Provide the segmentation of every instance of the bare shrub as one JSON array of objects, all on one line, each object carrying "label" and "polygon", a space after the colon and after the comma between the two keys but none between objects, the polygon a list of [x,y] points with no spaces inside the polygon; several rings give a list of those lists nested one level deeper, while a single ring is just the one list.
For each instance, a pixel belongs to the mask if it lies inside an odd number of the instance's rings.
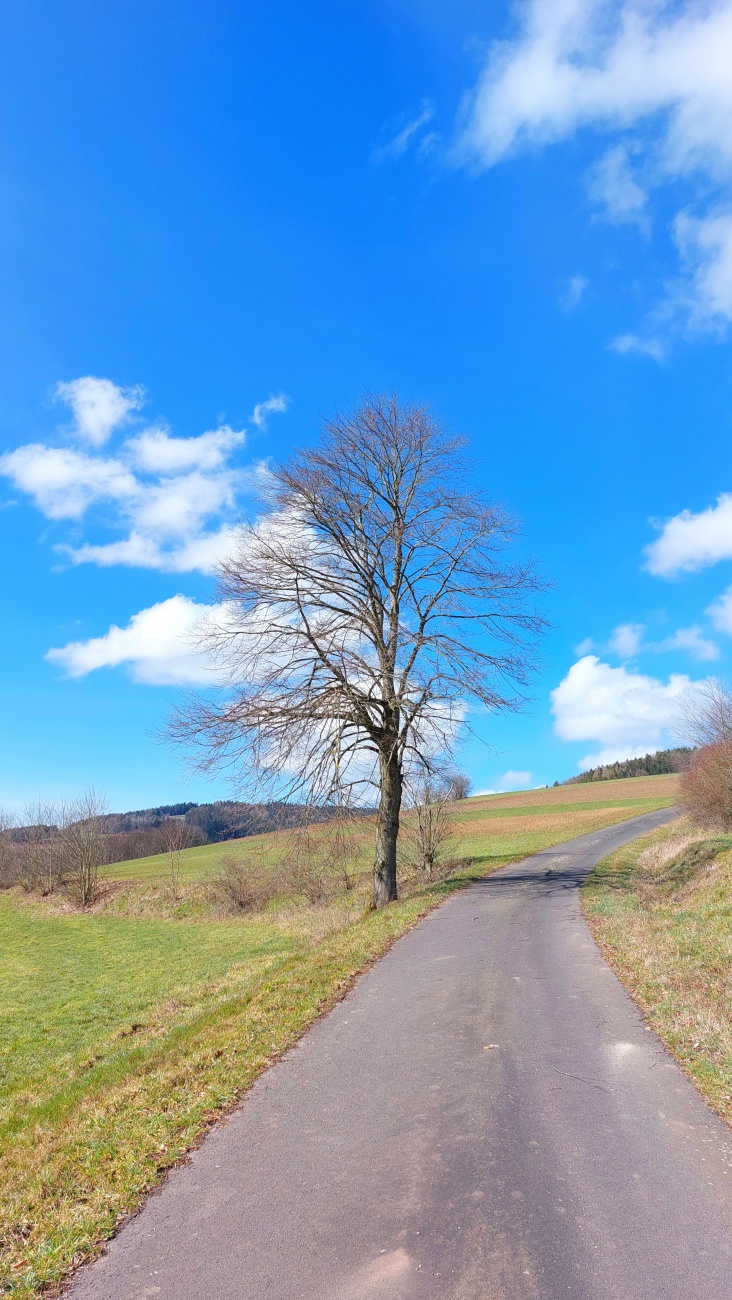
[{"label": "bare shrub", "polygon": [[17,878],[22,887],[28,891],[38,890],[45,894],[52,893],[64,880],[64,857],[59,825],[63,815],[61,810],[48,801],[37,800],[26,805],[23,814],[23,824],[17,832],[18,840],[16,860]]},{"label": "bare shrub", "polygon": [[277,894],[277,885],[272,872],[255,860],[239,858],[232,854],[224,854],[219,861],[219,869],[214,881],[214,891],[217,898],[228,911],[235,913],[261,911]]},{"label": "bare shrub", "polygon": [[329,821],[327,831],[311,841],[311,852],[318,857],[324,879],[333,883],[338,882],[346,892],[353,890],[357,883],[360,852],[359,833],[362,829],[362,818],[352,809],[345,807],[338,810]]},{"label": "bare shrub", "polygon": [[452,821],[449,808],[451,800],[451,783],[427,777],[419,782],[412,796],[413,816],[406,828],[406,840],[418,870],[426,881],[433,880],[444,859],[446,846],[453,836]]},{"label": "bare shrub", "polygon": [[287,847],[278,865],[277,874],[280,893],[303,898],[310,904],[322,903],[332,895],[334,884],[328,861],[329,845],[322,835],[315,836],[310,826],[295,829],[288,837]]},{"label": "bare shrub", "polygon": [[182,864],[182,855],[184,850],[192,846],[197,838],[196,829],[189,824],[181,817],[166,817],[160,828],[160,834],[164,848],[164,852],[168,855],[169,871],[173,898],[177,901],[180,895],[180,887]]},{"label": "bare shrub", "polygon": [[99,870],[106,860],[106,832],[104,819],[106,812],[106,800],[91,787],[84,795],[64,807],[61,831],[65,878],[70,895],[78,905],[85,908],[93,904],[97,900],[99,889]]},{"label": "bare shrub", "polygon": [[695,753],[689,768],[681,777],[680,790],[680,801],[695,821],[700,825],[728,830],[732,827],[732,741],[720,741],[706,746]]},{"label": "bare shrub", "polygon": [[6,888],[17,882],[17,845],[13,839],[13,832],[17,824],[16,816],[7,809],[0,808],[0,888]]}]

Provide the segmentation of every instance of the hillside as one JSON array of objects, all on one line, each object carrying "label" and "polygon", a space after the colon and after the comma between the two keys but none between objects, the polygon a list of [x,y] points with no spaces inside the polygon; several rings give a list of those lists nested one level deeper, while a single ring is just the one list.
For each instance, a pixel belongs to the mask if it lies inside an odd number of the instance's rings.
[{"label": "hillside", "polygon": [[694,749],[687,747],[680,747],[647,754],[644,756],[602,765],[567,779],[564,785],[676,773],[680,773],[688,768]]}]

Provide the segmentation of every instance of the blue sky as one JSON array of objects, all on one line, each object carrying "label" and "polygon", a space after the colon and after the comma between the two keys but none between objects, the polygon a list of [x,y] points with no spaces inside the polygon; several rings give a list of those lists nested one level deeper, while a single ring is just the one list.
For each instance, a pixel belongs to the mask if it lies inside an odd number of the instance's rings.
[{"label": "blue sky", "polygon": [[562,779],[592,756],[629,754],[669,743],[679,690],[708,674],[727,674],[732,634],[730,452],[732,273],[732,0],[703,5],[531,0],[522,5],[386,0],[327,5],[206,3],[41,4],[6,5],[0,23],[0,439],[0,543],[3,547],[0,802],[18,807],[35,795],[66,797],[94,781],[117,808],[227,795],[227,784],[190,776],[154,736],[181,684],[201,674],[184,641],[197,607],[214,601],[211,565],[237,518],[257,512],[257,466],[314,437],[319,419],[373,389],[425,402],[471,440],[480,482],[524,521],[524,546],[555,583],[544,602],[551,625],[531,708],[523,715],[475,722],[491,749],[470,741],[463,758],[479,790]]}]

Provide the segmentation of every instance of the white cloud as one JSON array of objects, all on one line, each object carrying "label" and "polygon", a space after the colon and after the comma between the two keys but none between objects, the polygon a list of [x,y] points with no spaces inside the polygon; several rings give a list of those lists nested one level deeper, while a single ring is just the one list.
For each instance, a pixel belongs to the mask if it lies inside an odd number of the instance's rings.
[{"label": "white cloud", "polygon": [[257,403],[252,414],[252,422],[258,427],[263,429],[266,425],[267,420],[269,415],[275,413],[283,413],[287,410],[290,400],[287,395],[282,393],[275,396],[271,396],[264,401]]},{"label": "white cloud", "polygon": [[134,681],[150,685],[167,685],[191,683],[213,683],[215,679],[210,661],[192,647],[192,632],[196,624],[218,607],[202,605],[182,595],[176,595],[134,615],[124,629],[113,624],[103,636],[70,643],[63,647],[49,650],[45,658],[58,665],[71,677],[79,678],[104,667],[128,666]]},{"label": "white cloud", "polygon": [[117,386],[110,379],[85,376],[69,382],[58,382],[55,391],[56,399],[70,405],[75,418],[75,426],[73,431],[77,437],[95,447],[100,447],[106,443],[114,430],[125,421],[129,413],[140,408],[143,403],[144,391],[140,386],[124,389]]},{"label": "white cloud", "polygon": [[624,659],[629,659],[638,654],[642,644],[643,625],[626,623],[620,625],[614,629],[609,642],[608,649],[613,653]]},{"label": "white cloud", "polygon": [[703,635],[702,629],[697,625],[679,629],[669,636],[659,641],[653,642],[644,641],[644,626],[639,624],[620,624],[613,632],[607,646],[609,651],[624,660],[633,658],[642,652],[659,653],[678,651],[684,652],[701,661],[709,661],[719,658],[719,649],[715,643]]},{"label": "white cloud", "polygon": [[644,230],[648,229],[647,195],[633,174],[627,146],[617,145],[607,150],[592,168],[588,176],[588,189],[591,200],[601,208],[604,216],[615,224],[634,223]]},{"label": "white cloud", "polygon": [[127,454],[140,470],[154,474],[169,474],[193,470],[209,471],[218,469],[225,463],[233,449],[245,442],[245,431],[236,431],[227,426],[221,426],[215,430],[207,432],[196,437],[182,438],[171,437],[166,429],[158,427],[149,428],[137,437],[128,440],[125,445]]},{"label": "white cloud", "polygon": [[602,662],[593,654],[576,661],[563,680],[550,694],[555,733],[564,741],[596,741],[601,747],[600,754],[588,754],[579,762],[581,768],[612,760],[604,756],[611,753],[614,758],[627,757],[661,748],[673,738],[673,729],[676,722],[679,696],[693,685],[686,675],[672,674],[667,683],[623,667],[614,667]]},{"label": "white cloud", "polygon": [[560,299],[560,304],[565,311],[569,312],[578,306],[588,285],[588,279],[581,275],[570,277],[565,290]]},{"label": "white cloud", "polygon": [[701,629],[697,624],[686,628],[680,628],[670,636],[650,647],[655,652],[678,651],[686,652],[699,661],[710,661],[718,659],[721,655],[718,646],[710,639],[704,636]]},{"label": "white cloud", "polygon": [[687,310],[693,323],[699,325],[716,322],[723,323],[732,319],[732,211],[717,211],[701,219],[684,212],[677,215],[673,225],[674,237],[690,277],[690,285],[681,284],[676,291],[677,304]]},{"label": "white cloud", "polygon": [[517,790],[525,790],[531,788],[533,777],[531,771],[523,770],[508,770],[500,776],[495,778],[496,784],[486,789],[479,791],[477,795],[485,795],[505,793]]},{"label": "white cloud", "polygon": [[16,487],[31,496],[37,508],[49,519],[80,518],[93,502],[107,500],[128,502],[138,495],[138,485],[134,476],[120,460],[92,456],[67,448],[54,448],[39,444],[28,444],[0,457],[0,472],[12,480]]},{"label": "white cloud", "polygon": [[659,537],[646,548],[647,569],[656,576],[671,578],[682,572],[695,572],[732,557],[732,493],[721,493],[714,506],[696,513],[686,509],[670,519],[662,526]]},{"label": "white cloud", "polygon": [[384,145],[374,150],[371,156],[373,162],[378,163],[389,161],[396,161],[404,155],[412,141],[418,137],[422,130],[434,117],[435,112],[434,107],[429,101],[424,101],[420,113],[414,118],[410,120]]},{"label": "white cloud", "polygon": [[99,545],[84,544],[78,547],[61,545],[57,548],[74,564],[93,563],[101,567],[124,565],[177,573],[196,571],[209,575],[234,549],[237,537],[237,527],[228,525],[212,533],[206,533],[175,545],[162,546],[159,542],[133,530],[129,536],[116,542]]},{"label": "white cloud", "polygon": [[[520,8],[520,31],[514,40],[494,43],[471,101],[457,156],[487,168],[508,156],[570,138],[584,128],[624,134],[594,169],[595,191],[615,220],[641,220],[644,210],[644,191],[630,170],[626,132],[632,128],[632,150],[641,161],[647,186],[683,181],[692,188],[693,201],[727,204],[732,176],[732,0],[668,4],[655,0],[528,0]],[[685,292],[675,294],[675,303],[690,308],[696,323],[732,319],[732,216],[712,209],[694,218],[683,215],[676,221],[676,235],[683,246],[688,276]]]},{"label": "white cloud", "polygon": [[710,617],[715,627],[721,632],[728,635],[732,635],[732,586],[723,593],[707,608],[706,612]]},{"label": "white cloud", "polygon": [[143,534],[159,540],[198,537],[205,519],[221,514],[224,508],[233,509],[235,501],[236,476],[228,472],[207,474],[196,472],[190,474],[164,479],[155,484],[147,486],[131,509],[132,526]]},{"label": "white cloud", "polygon": [[[142,389],[122,390],[108,380],[85,378],[58,387],[60,392],[75,408],[78,435],[97,445],[85,450],[32,442],[0,456],[0,472],[29,497],[46,519],[79,521],[86,516],[86,532],[96,529],[97,535],[59,541],[55,548],[74,564],[93,563],[106,567],[119,564],[178,572],[194,569],[209,573],[230,549],[240,511],[238,499],[243,491],[266,495],[271,474],[262,462],[240,468],[231,465],[231,457],[245,444],[245,432],[223,425],[195,437],[175,438],[163,424],[156,424],[120,441],[112,452],[100,446],[141,402]],[[254,416],[261,428],[269,412],[285,410],[288,399],[282,394],[256,406]],[[117,535],[99,537],[100,529]]]},{"label": "white cloud", "polygon": [[663,360],[667,351],[665,344],[659,338],[643,338],[632,333],[624,333],[615,337],[610,344],[611,349],[623,355],[633,353],[648,356],[659,362]]}]

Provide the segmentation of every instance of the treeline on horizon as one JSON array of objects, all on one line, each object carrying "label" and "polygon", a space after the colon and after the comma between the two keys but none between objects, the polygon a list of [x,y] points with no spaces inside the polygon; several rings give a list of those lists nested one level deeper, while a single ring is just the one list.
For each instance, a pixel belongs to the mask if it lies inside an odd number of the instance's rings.
[{"label": "treeline on horizon", "polygon": [[679,747],[659,751],[642,756],[599,766],[565,780],[562,784],[574,784],[646,776],[662,775],[682,772],[688,769],[695,750],[690,747]]},{"label": "treeline on horizon", "polygon": [[[105,831],[104,860],[109,864],[155,855],[167,851],[165,824],[172,819],[183,822],[191,829],[186,844],[190,847],[250,836],[272,831],[289,829],[301,824],[305,815],[309,823],[327,821],[338,811],[332,806],[316,807],[278,801],[266,803],[250,803],[235,801],[217,801],[206,804],[186,802],[118,813],[103,814],[99,819]],[[17,826],[9,832],[11,840],[21,844],[28,834],[39,829],[35,826]],[[55,828],[49,825],[46,829],[50,832]]]}]

